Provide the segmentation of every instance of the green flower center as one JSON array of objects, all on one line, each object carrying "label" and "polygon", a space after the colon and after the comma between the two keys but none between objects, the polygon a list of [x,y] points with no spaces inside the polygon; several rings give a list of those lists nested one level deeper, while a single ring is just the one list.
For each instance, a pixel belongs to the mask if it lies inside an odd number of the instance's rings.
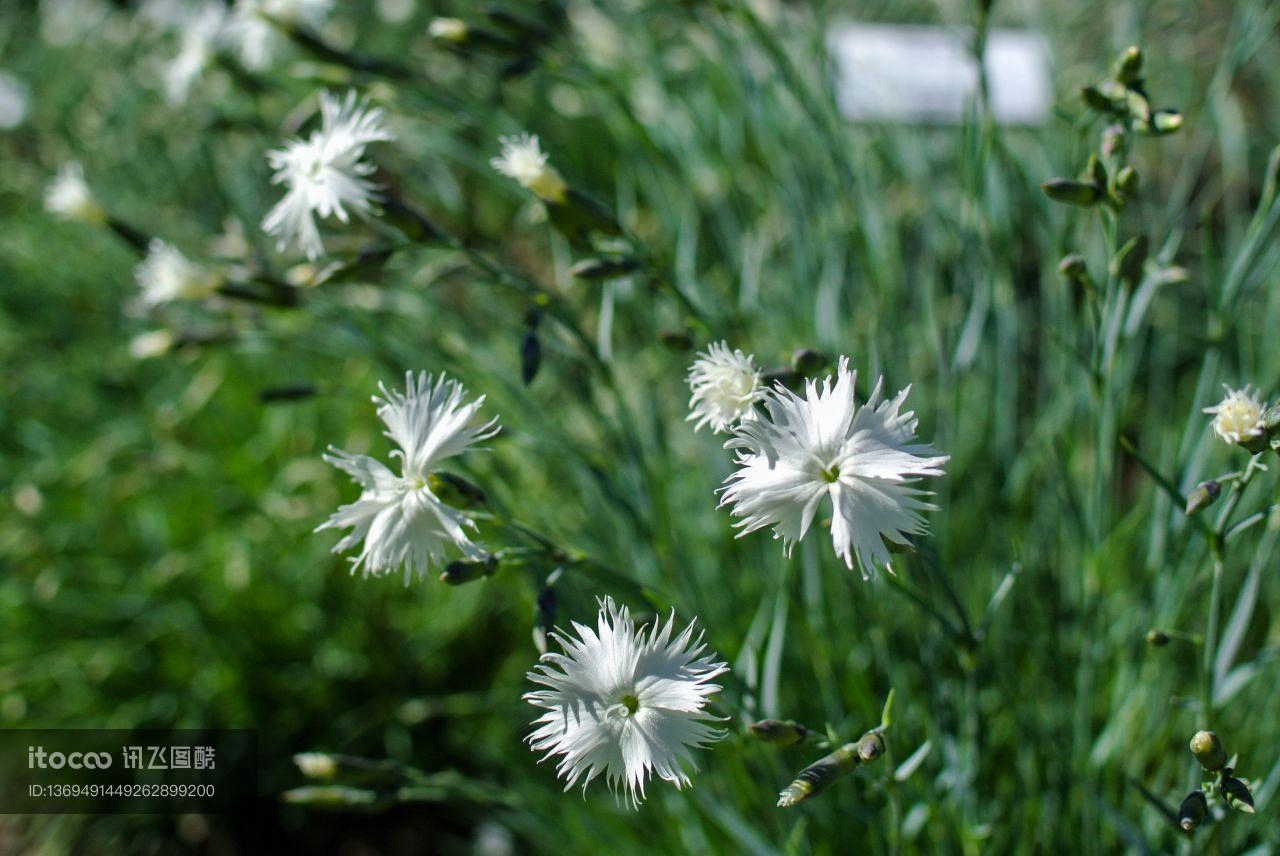
[{"label": "green flower center", "polygon": [[640,709],[640,702],[637,696],[631,693],[622,695],[621,703],[626,709],[629,715],[633,715]]},{"label": "green flower center", "polygon": [[835,483],[840,478],[840,471],[839,466],[834,464],[828,468],[823,469],[821,473],[823,480],[828,483]]}]

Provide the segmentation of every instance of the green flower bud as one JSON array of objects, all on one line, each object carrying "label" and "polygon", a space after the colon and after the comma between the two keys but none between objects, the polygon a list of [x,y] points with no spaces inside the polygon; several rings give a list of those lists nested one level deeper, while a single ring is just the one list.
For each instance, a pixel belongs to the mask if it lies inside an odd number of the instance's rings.
[{"label": "green flower bud", "polygon": [[1115,181],[1115,188],[1118,196],[1122,199],[1127,199],[1132,197],[1137,192],[1140,182],[1138,174],[1133,166],[1126,166],[1117,173]]},{"label": "green flower bud", "polygon": [[1232,809],[1245,813],[1251,814],[1255,813],[1254,802],[1250,790],[1244,782],[1237,778],[1231,776],[1227,776],[1222,779],[1219,786],[1225,799]]},{"label": "green flower bud", "polygon": [[1178,814],[1178,823],[1184,831],[1191,832],[1203,823],[1208,813],[1208,807],[1205,795],[1202,791],[1196,790],[1187,795],[1180,807]]},{"label": "green flower bud", "polygon": [[1128,90],[1125,97],[1125,102],[1131,116],[1136,120],[1149,123],[1152,119],[1152,112],[1149,101],[1143,93],[1135,90]]},{"label": "green flower bud", "polygon": [[640,264],[637,259],[629,257],[619,258],[592,258],[584,259],[573,265],[570,272],[574,277],[593,281],[614,279],[622,277],[637,269]]},{"label": "green flower bud", "polygon": [[489,577],[497,572],[499,565],[499,560],[494,555],[481,560],[460,560],[449,563],[440,575],[440,581],[450,585],[460,585],[480,579]]},{"label": "green flower bud", "polygon": [[467,509],[483,506],[487,500],[483,490],[460,476],[443,471],[435,471],[427,476],[426,485],[441,502],[454,508]]},{"label": "green flower bud", "polygon": [[1121,124],[1115,123],[1110,125],[1104,130],[1101,142],[1101,150],[1105,157],[1115,157],[1121,155],[1128,149],[1128,130]]},{"label": "green flower bud", "polygon": [[829,359],[820,352],[812,349],[804,348],[794,352],[791,359],[792,370],[798,374],[807,377],[814,375],[829,365]]},{"label": "green flower bud", "polygon": [[1116,111],[1116,102],[1106,95],[1096,86],[1091,85],[1081,88],[1081,94],[1083,99],[1089,107],[1099,112],[1111,113]]},{"label": "green flower bud", "polygon": [[1136,285],[1142,278],[1144,266],[1147,258],[1149,242],[1144,234],[1131,239],[1120,248],[1112,262],[1111,271],[1116,278]]},{"label": "green flower bud", "polygon": [[1265,427],[1269,433],[1276,433],[1280,426],[1280,403],[1266,411],[1263,418]]},{"label": "green flower bud", "polygon": [[848,743],[802,770],[791,784],[781,792],[777,805],[781,808],[791,807],[818,794],[839,778],[854,770],[860,763],[857,744]]},{"label": "green flower bud", "polygon": [[764,742],[780,746],[790,746],[803,742],[814,732],[804,726],[792,720],[783,721],[770,719],[766,719],[750,724],[749,729],[754,736]]},{"label": "green flower bud", "polygon": [[1184,120],[1180,112],[1173,110],[1159,110],[1151,118],[1151,124],[1157,134],[1171,134],[1181,129]]},{"label": "green flower bud", "polygon": [[1102,198],[1102,191],[1100,186],[1095,183],[1062,178],[1053,178],[1041,184],[1042,192],[1055,201],[1082,206],[1091,206],[1097,204]]},{"label": "green flower bud", "polygon": [[857,744],[858,757],[863,763],[873,761],[881,757],[886,751],[885,743],[881,732],[877,729],[868,732],[861,737]]},{"label": "green flower bud", "polygon": [[1145,638],[1146,642],[1153,647],[1164,647],[1169,643],[1170,639],[1167,633],[1156,629],[1152,629],[1147,632]]},{"label": "green flower bud", "polygon": [[1076,254],[1070,254],[1061,260],[1058,267],[1059,273],[1065,278],[1072,281],[1077,281],[1085,278],[1088,274],[1086,262],[1082,255]]},{"label": "green flower bud", "polygon": [[1226,764],[1228,759],[1220,740],[1214,732],[1202,730],[1196,733],[1190,741],[1190,749],[1205,771],[1212,772],[1222,769]]},{"label": "green flower bud", "polygon": [[1185,511],[1186,516],[1193,516],[1214,503],[1221,494],[1221,484],[1215,480],[1209,480],[1199,483],[1188,496]]},{"label": "green flower bud", "polygon": [[661,344],[669,350],[679,353],[688,351],[693,345],[693,340],[691,334],[686,330],[664,330],[658,332],[658,338]]},{"label": "green flower bud", "polygon": [[1130,46],[1122,52],[1115,62],[1113,68],[1113,76],[1119,82],[1126,85],[1131,85],[1140,82],[1143,62],[1142,50],[1136,46]]},{"label": "green flower bud", "polygon": [[1099,187],[1106,186],[1108,182],[1108,175],[1106,169],[1101,160],[1096,154],[1090,154],[1084,174],[1086,180]]}]

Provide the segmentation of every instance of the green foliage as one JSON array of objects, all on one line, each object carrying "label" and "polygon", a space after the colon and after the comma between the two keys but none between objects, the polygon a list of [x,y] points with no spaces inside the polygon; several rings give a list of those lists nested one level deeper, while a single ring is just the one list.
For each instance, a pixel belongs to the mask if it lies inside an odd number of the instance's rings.
[{"label": "green foliage", "polygon": [[[1280,787],[1280,719],[1270,715],[1280,642],[1275,468],[1255,473],[1244,451],[1216,441],[1202,412],[1225,382],[1280,393],[1276,138],[1280,8],[1266,0],[1044,3],[1025,15],[1016,4],[861,3],[867,20],[963,24],[971,11],[1048,34],[1062,109],[1044,129],[994,127],[978,106],[960,127],[848,126],[837,117],[825,84],[823,32],[848,3],[573,2],[539,39],[523,43],[471,3],[423,3],[407,24],[387,25],[364,3],[342,3],[322,46],[302,39],[272,73],[212,70],[180,108],[166,104],[150,65],[178,48],[118,10],[82,44],[49,45],[33,7],[0,8],[0,66],[32,85],[31,117],[0,139],[0,487],[0,727],[256,727],[265,820],[300,847],[332,849],[348,842],[467,853],[475,836],[508,829],[520,852],[751,852],[961,852],[1168,851],[1179,838],[1177,801],[1190,781],[1185,735],[1211,725],[1248,764],[1260,818]],[[788,560],[765,532],[737,539],[713,492],[729,472],[730,454],[686,423],[688,349],[724,337],[782,376],[825,372],[814,359],[839,353],[892,390],[909,384],[922,435],[952,456],[925,537],[886,574],[865,582],[834,558],[820,525]],[[534,713],[520,698],[551,610],[542,591],[555,573],[555,623],[591,620],[596,595],[612,594],[641,612],[698,615],[711,647],[734,667],[715,706],[732,735],[699,758],[692,791],[655,783],[639,813],[618,806],[602,786],[571,794],[522,742]],[[480,532],[500,535],[502,513],[569,550],[562,563],[456,570],[464,585],[353,577],[318,526],[355,488],[319,458],[326,446],[385,454],[369,395],[417,369],[459,376],[506,428],[456,473],[496,510]],[[362,224],[326,236],[340,269],[290,268],[258,226],[277,195],[264,156],[307,119],[299,106],[322,86],[360,86],[389,107],[399,139],[373,153],[404,228]],[[243,300],[138,314],[131,247],[107,230],[54,221],[39,205],[44,182],[68,159],[82,159],[95,194],[120,220],[207,260],[229,221],[244,233],[246,280],[289,301]],[[1039,185],[1088,161],[1115,99],[1091,84],[1127,44],[1145,45],[1143,71],[1185,116],[1179,134],[1131,140],[1126,162],[1142,173],[1085,176],[1124,204],[1086,209],[1052,204]],[[237,834],[232,820],[137,817],[0,819],[0,840],[65,852],[218,843]],[[792,810],[775,809],[778,793],[818,752],[755,740],[750,722],[793,719],[846,744],[875,724],[891,689],[897,696],[885,754]],[[570,186],[588,195],[570,224],[488,166],[502,133],[535,132]],[[388,762],[400,799],[371,784],[308,784],[291,757],[312,750]],[[1229,852],[1280,845],[1275,828],[1241,814],[1221,823],[1200,794],[1196,838]],[[428,36],[432,15],[453,14],[492,32],[460,45]],[[130,339],[163,326],[185,344],[157,359],[133,359]],[[1254,480],[1210,506],[1195,491],[1235,468]],[[561,5],[499,3],[511,15]]]}]

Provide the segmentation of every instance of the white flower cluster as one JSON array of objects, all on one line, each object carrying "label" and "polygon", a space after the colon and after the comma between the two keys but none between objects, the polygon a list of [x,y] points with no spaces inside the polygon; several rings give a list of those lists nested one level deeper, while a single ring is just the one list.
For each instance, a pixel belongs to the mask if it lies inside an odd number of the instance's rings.
[{"label": "white flower cluster", "polygon": [[882,398],[883,378],[878,380],[868,400],[859,407],[855,397],[856,375],[842,356],[834,379],[806,382],[803,397],[781,386],[764,389],[753,359],[723,344],[714,345],[694,363],[688,379],[693,392],[690,419],[733,434],[725,446],[736,451],[737,468],[723,486],[721,506],[739,518],[740,537],[768,526],[789,552],[808,531],[825,499],[830,498],[832,543],[836,554],[852,570],[857,565],[866,579],[877,565],[892,571],[888,544],[907,544],[907,536],[925,533],[924,511],[934,508],[915,485],[920,478],[941,476],[948,457],[915,440],[917,421],[912,411],[901,411],[910,387],[891,398]]},{"label": "white flower cluster", "polygon": [[1243,444],[1263,437],[1266,433],[1265,406],[1257,391],[1253,391],[1250,385],[1234,390],[1224,384],[1227,394],[1220,404],[1203,409],[1203,413],[1215,415],[1211,425],[1215,433],[1222,441],[1232,444]]}]

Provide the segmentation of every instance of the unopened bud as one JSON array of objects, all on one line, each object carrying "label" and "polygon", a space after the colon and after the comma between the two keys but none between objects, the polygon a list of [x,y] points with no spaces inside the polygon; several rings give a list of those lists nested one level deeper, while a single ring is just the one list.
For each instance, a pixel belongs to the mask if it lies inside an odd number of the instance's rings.
[{"label": "unopened bud", "polygon": [[492,576],[498,570],[499,562],[496,556],[490,556],[480,560],[458,560],[449,563],[439,577],[442,582],[451,585],[460,585]]},{"label": "unopened bud", "polygon": [[749,729],[754,736],[764,742],[780,746],[789,746],[797,744],[808,738],[812,731],[799,723],[792,720],[783,721],[770,719],[750,723]]},{"label": "unopened bud", "polygon": [[1108,126],[1103,132],[1101,142],[1101,150],[1105,157],[1114,157],[1126,151],[1128,143],[1128,132],[1122,124],[1115,123]]},{"label": "unopened bud", "polygon": [[1173,110],[1161,110],[1154,113],[1151,119],[1151,124],[1157,134],[1171,134],[1181,129],[1184,120],[1180,112]]},{"label": "unopened bud", "polygon": [[1058,267],[1059,273],[1065,278],[1072,281],[1077,281],[1086,277],[1088,273],[1085,259],[1080,254],[1070,254],[1061,260]]},{"label": "unopened bud", "polygon": [[437,471],[429,474],[426,479],[426,485],[441,502],[454,508],[467,509],[483,506],[486,501],[486,496],[482,489],[460,476],[444,471]]},{"label": "unopened bud", "polygon": [[1113,112],[1116,106],[1114,101],[1106,95],[1096,86],[1089,85],[1082,88],[1081,95],[1088,106],[1097,111],[1102,112]]},{"label": "unopened bud", "polygon": [[1207,772],[1212,772],[1222,769],[1226,764],[1228,759],[1220,740],[1214,732],[1202,730],[1196,733],[1190,741],[1190,749],[1201,765]]},{"label": "unopened bud", "polygon": [[458,18],[439,17],[432,20],[428,27],[428,33],[431,38],[439,41],[460,44],[467,40],[469,33],[468,25]]},{"label": "unopened bud", "polygon": [[1180,807],[1178,814],[1178,822],[1183,831],[1190,832],[1199,827],[1208,815],[1208,807],[1205,795],[1202,791],[1196,790],[1187,795]]},{"label": "unopened bud", "polygon": [[839,778],[855,769],[860,763],[857,744],[848,743],[802,770],[791,784],[781,792],[777,805],[781,808],[791,807],[818,794]]},{"label": "unopened bud", "polygon": [[1186,516],[1193,516],[1214,503],[1221,494],[1221,484],[1215,480],[1208,480],[1200,483],[1188,494],[1185,510]]},{"label": "unopened bud", "polygon": [[1098,186],[1106,186],[1108,181],[1108,175],[1106,169],[1101,160],[1096,154],[1090,154],[1085,171],[1085,178],[1092,183]]},{"label": "unopened bud", "polygon": [[631,257],[619,258],[590,258],[580,261],[573,266],[570,271],[573,277],[592,281],[614,279],[627,275],[639,267],[639,261]]},{"label": "unopened bud", "polygon": [[1125,166],[1116,174],[1115,187],[1118,195],[1122,200],[1130,198],[1136,193],[1139,187],[1140,181],[1137,171],[1131,166]]},{"label": "unopened bud", "polygon": [[805,348],[794,352],[791,358],[791,366],[793,371],[802,376],[809,377],[824,369],[829,363],[827,356],[816,350]]},{"label": "unopened bud", "polygon": [[1135,90],[1128,90],[1125,97],[1126,105],[1131,115],[1136,121],[1147,122],[1151,122],[1153,117],[1151,107],[1149,102],[1145,95]]},{"label": "unopened bud", "polygon": [[1280,403],[1266,411],[1263,417],[1265,427],[1269,433],[1276,433],[1280,428]]},{"label": "unopened bud", "polygon": [[1100,186],[1094,183],[1062,178],[1055,178],[1044,182],[1041,186],[1043,192],[1050,198],[1056,201],[1082,206],[1091,206],[1096,204],[1102,199],[1102,192]]},{"label": "unopened bud", "polygon": [[314,779],[331,779],[337,774],[337,764],[332,756],[325,753],[315,752],[296,753],[293,757],[294,762],[304,776]]},{"label": "unopened bud", "polygon": [[686,330],[663,330],[658,332],[658,338],[661,344],[669,350],[680,353],[688,351],[693,345],[693,339],[690,333]]},{"label": "unopened bud", "polygon": [[1220,788],[1227,802],[1234,810],[1250,814],[1255,813],[1253,797],[1247,785],[1239,779],[1228,775],[1220,783]]},{"label": "unopened bud", "polygon": [[1164,647],[1169,643],[1170,639],[1167,633],[1156,629],[1150,629],[1145,636],[1146,643],[1153,647]]},{"label": "unopened bud", "polygon": [[881,757],[886,751],[885,743],[882,735],[878,729],[867,732],[861,737],[857,744],[858,757],[863,763],[873,761]]},{"label": "unopened bud", "polygon": [[1118,57],[1114,65],[1114,78],[1122,84],[1128,85],[1140,82],[1143,62],[1142,50],[1136,46],[1130,46]]}]

